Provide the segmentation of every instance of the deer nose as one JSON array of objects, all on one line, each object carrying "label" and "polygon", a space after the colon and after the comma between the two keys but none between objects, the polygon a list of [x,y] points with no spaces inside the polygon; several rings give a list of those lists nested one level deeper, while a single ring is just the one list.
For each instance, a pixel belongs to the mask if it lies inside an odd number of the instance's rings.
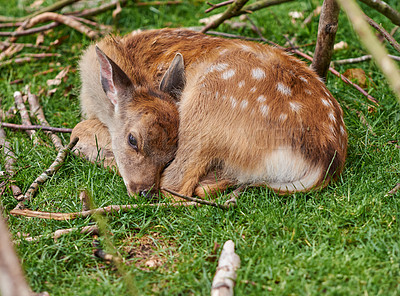
[{"label": "deer nose", "polygon": [[158,197],[158,193],[154,190],[150,189],[148,190],[143,190],[139,192],[139,195],[148,199],[153,199]]}]

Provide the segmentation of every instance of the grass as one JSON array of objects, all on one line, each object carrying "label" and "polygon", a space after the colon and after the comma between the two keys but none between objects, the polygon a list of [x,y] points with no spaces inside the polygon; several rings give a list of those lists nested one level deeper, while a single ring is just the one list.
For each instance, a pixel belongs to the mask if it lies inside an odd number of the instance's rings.
[{"label": "grass", "polygon": [[[344,65],[336,68],[342,73],[348,68],[363,68],[370,81],[367,91],[380,101],[380,106],[373,106],[358,92],[330,74],[327,85],[344,109],[345,121],[349,134],[349,146],[346,167],[340,179],[323,191],[287,196],[278,196],[266,188],[248,189],[240,199],[237,208],[226,211],[208,207],[194,208],[144,208],[107,217],[106,233],[126,262],[126,267],[123,273],[93,256],[92,237],[76,232],[63,236],[56,241],[47,236],[58,229],[90,225],[95,222],[90,218],[67,221],[52,221],[11,216],[7,213],[17,204],[8,189],[3,195],[1,201],[13,238],[18,241],[17,233],[45,236],[34,243],[21,240],[16,248],[29,282],[34,291],[47,291],[52,295],[205,295],[209,294],[220,251],[213,252],[215,242],[221,245],[228,239],[234,240],[241,262],[234,295],[400,295],[400,194],[384,196],[399,180],[400,150],[396,141],[400,141],[400,116],[399,107],[382,74],[372,61],[354,65]],[[61,170],[42,187],[31,204],[31,208],[46,211],[72,212],[80,210],[79,189],[86,188],[92,195],[96,206],[142,202],[130,198],[120,177],[95,165],[70,155]],[[0,74],[0,93],[3,109],[7,110],[13,103],[13,93],[29,83],[34,94],[43,89],[48,90],[46,79],[52,79],[64,66],[71,65],[75,70],[81,52],[91,41],[67,27],[59,27],[45,37],[45,45],[65,35],[70,37],[61,45],[52,50],[62,56],[17,66],[13,65],[2,68]],[[125,33],[138,28],[154,28],[198,25],[198,19],[204,17],[205,4],[186,0],[181,6],[125,7],[121,13],[117,26],[118,32]],[[316,41],[318,18],[304,28],[291,22],[287,12],[297,10],[309,14],[320,1],[309,0],[277,6],[253,14],[252,19],[263,29],[265,37],[280,44],[285,44],[284,34],[296,38],[296,43],[301,45]],[[25,191],[34,179],[51,164],[57,154],[53,148],[42,145],[34,146],[24,132],[6,131],[17,158],[15,182]],[[78,72],[71,71],[53,96],[41,96],[41,102],[50,125],[72,127],[80,121]],[[366,54],[345,16],[341,15],[337,41],[347,41],[349,48],[335,53],[334,59],[354,57]],[[1,0],[0,15],[25,15],[21,8],[26,1],[13,2]],[[363,6],[367,12],[386,28],[392,28],[391,24],[377,13]],[[256,37],[249,29],[233,30],[224,24],[219,30]],[[96,18],[101,22],[114,25],[109,12]],[[55,67],[54,73],[37,76],[33,74]],[[159,260],[163,266],[149,267],[149,260]],[[20,38],[21,42],[35,42],[34,36]],[[370,128],[362,122],[356,111],[362,112]],[[24,79],[24,84],[9,85],[15,79]],[[393,0],[387,2],[400,10],[400,3]],[[4,155],[0,155],[0,170],[4,170]],[[49,143],[45,135],[39,131],[38,137]],[[68,143],[69,135],[62,135],[64,143]],[[302,49],[313,52],[313,45]],[[134,288],[130,288],[125,279],[129,279]],[[104,236],[100,236],[101,244],[105,246]],[[400,40],[400,31],[393,36]],[[18,115],[12,122],[19,123]]]}]

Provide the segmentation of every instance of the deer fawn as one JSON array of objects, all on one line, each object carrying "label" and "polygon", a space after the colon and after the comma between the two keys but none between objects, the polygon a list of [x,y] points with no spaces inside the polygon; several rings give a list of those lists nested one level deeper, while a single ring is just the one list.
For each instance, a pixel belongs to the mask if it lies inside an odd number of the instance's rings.
[{"label": "deer fawn", "polygon": [[78,124],[72,136],[80,136],[79,148],[89,159],[94,160],[99,148],[110,165],[114,159],[130,194],[155,191],[162,186],[190,196],[194,194],[201,195],[235,185],[266,186],[282,194],[325,187],[331,179],[337,178],[343,168],[347,149],[347,137],[341,107],[314,72],[299,60],[276,48],[256,43],[212,37],[191,31],[178,29],[162,29],[133,34],[122,37],[109,37],[88,48],[81,59],[80,66],[82,83],[81,102],[83,114],[89,119]]}]

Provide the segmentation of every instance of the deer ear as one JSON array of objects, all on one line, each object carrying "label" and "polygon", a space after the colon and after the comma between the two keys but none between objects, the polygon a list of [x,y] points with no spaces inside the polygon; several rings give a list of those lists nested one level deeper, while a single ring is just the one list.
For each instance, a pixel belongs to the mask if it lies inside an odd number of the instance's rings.
[{"label": "deer ear", "polygon": [[95,47],[98,60],[100,64],[100,70],[101,84],[104,91],[114,106],[117,106],[123,98],[129,96],[133,89],[133,85],[131,81],[124,71],[112,60],[96,45]]},{"label": "deer ear", "polygon": [[177,53],[168,69],[164,75],[160,83],[160,90],[169,94],[176,99],[179,99],[185,85],[185,74],[183,56],[179,53]]}]

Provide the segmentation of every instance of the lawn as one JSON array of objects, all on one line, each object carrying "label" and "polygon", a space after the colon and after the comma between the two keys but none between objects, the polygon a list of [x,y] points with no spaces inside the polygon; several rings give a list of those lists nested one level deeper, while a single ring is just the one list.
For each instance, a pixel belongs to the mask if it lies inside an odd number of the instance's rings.
[{"label": "lawn", "polygon": [[[400,193],[386,195],[400,181],[400,108],[384,77],[372,60],[356,64],[334,65],[341,74],[351,68],[363,69],[367,78],[365,90],[379,101],[379,106],[369,102],[362,94],[333,75],[328,74],[327,87],[342,106],[349,137],[348,155],[344,172],[337,181],[321,191],[280,196],[265,188],[251,188],[240,196],[237,207],[226,211],[210,207],[140,207],[132,211],[115,213],[104,217],[106,224],[99,238],[102,248],[110,252],[107,241],[111,241],[124,261],[120,269],[94,256],[93,238],[77,231],[54,240],[50,234],[59,229],[92,225],[97,222],[92,217],[61,221],[13,216],[8,213],[18,204],[8,187],[1,197],[0,202],[28,281],[34,292],[47,291],[52,295],[209,295],[222,244],[231,238],[241,259],[234,295],[400,295]],[[43,45],[48,46],[55,40],[67,36],[60,45],[52,47],[50,51],[61,55],[23,64],[1,66],[0,87],[1,108],[6,112],[14,103],[13,92],[23,90],[28,83],[32,93],[42,93],[40,101],[50,126],[73,128],[80,120],[78,60],[82,52],[91,42],[86,36],[66,26],[59,26],[46,34]],[[145,204],[149,201],[128,196],[122,179],[115,173],[70,154],[60,170],[42,186],[30,204],[30,209],[53,212],[76,212],[82,209],[79,194],[83,188],[91,194],[95,208],[115,204]],[[198,20],[207,16],[203,11],[209,6],[201,1],[183,0],[182,4],[175,5],[125,6],[115,22],[109,11],[94,18],[97,22],[113,26],[114,32],[124,34],[137,29],[199,26]],[[303,19],[292,20],[288,12],[302,11],[306,17],[323,1],[308,0],[282,4],[254,13],[250,17],[262,31],[264,38],[288,47],[286,36],[305,53],[313,53],[318,29],[318,17],[314,17],[309,25],[301,26]],[[52,163],[57,153],[44,132],[38,132],[39,143],[35,144],[25,132],[6,129],[7,137],[17,158],[15,183],[25,192],[33,181]],[[333,60],[356,57],[367,54],[342,12],[336,42],[345,41],[349,47],[335,52]],[[0,15],[19,16],[27,14],[23,9],[25,1],[0,1]],[[46,93],[52,88],[45,83],[67,66],[71,67],[66,77],[52,95]],[[222,24],[218,31],[253,37],[259,36],[248,27],[237,29]],[[394,25],[378,13],[363,5],[363,10],[390,31]],[[20,238],[19,234],[42,237],[33,243]],[[35,43],[36,35],[18,38],[18,42]],[[388,0],[388,4],[400,11],[400,1]],[[25,48],[22,53],[41,53],[40,49]],[[69,134],[61,134],[63,144],[69,143]],[[7,122],[22,123],[18,114]],[[0,157],[0,170],[4,170],[4,153]],[[393,36],[400,42],[400,29]],[[390,54],[397,54],[386,42]],[[228,197],[219,195],[219,201],[223,202]],[[23,83],[9,83],[22,78]],[[48,0],[42,6],[56,2]]]}]

